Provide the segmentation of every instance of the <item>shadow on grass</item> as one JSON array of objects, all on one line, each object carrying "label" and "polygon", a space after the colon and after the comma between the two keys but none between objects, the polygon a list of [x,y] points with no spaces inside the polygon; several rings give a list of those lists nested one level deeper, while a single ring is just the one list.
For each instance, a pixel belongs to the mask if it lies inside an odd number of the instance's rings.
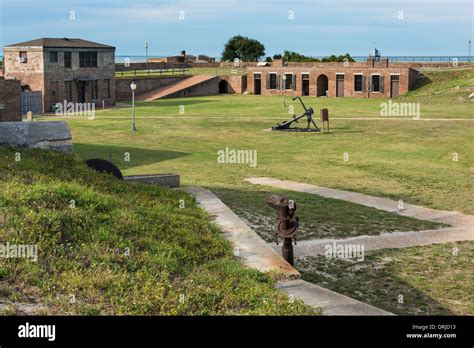
[{"label": "shadow on grass", "polygon": [[[213,100],[195,99],[191,97],[184,100],[181,97],[178,101],[177,98],[170,98],[160,99],[153,101],[137,101],[136,104],[138,106],[147,106],[152,107],[156,106],[171,107],[177,107],[181,106],[202,104],[209,103],[215,103],[219,100]],[[121,100],[116,103],[125,104],[132,104],[131,100]]]},{"label": "shadow on grass", "polygon": [[[142,148],[108,145],[99,145],[78,143],[74,143],[74,153],[84,160],[95,158],[99,158],[107,160],[113,163],[122,170],[157,163],[190,155],[189,153],[165,150],[155,150]],[[129,154],[129,161],[127,161],[127,154]]]}]

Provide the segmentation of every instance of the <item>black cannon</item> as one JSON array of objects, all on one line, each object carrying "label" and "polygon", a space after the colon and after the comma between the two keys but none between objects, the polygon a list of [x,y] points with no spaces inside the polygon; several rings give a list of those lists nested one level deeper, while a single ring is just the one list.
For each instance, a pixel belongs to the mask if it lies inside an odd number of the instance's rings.
[{"label": "black cannon", "polygon": [[[307,108],[300,97],[295,97],[291,99],[294,101],[297,99],[299,100],[304,110],[303,114],[299,116],[294,115],[291,119],[287,120],[276,126],[272,127],[272,130],[284,131],[307,132],[316,132],[320,131],[313,118],[314,111],[311,107]],[[307,126],[306,128],[294,127],[290,127],[294,123],[298,123],[301,118],[305,117],[306,116]],[[315,128],[310,128],[312,124]]]},{"label": "black cannon", "polygon": [[296,208],[296,203],[288,198],[276,195],[271,195],[266,199],[266,203],[277,210],[277,219],[274,227],[274,231],[277,243],[278,245],[278,237],[283,238],[282,255],[286,261],[292,265],[294,264],[293,257],[293,248],[292,241],[296,241],[296,237],[299,227],[299,218],[295,216]]}]

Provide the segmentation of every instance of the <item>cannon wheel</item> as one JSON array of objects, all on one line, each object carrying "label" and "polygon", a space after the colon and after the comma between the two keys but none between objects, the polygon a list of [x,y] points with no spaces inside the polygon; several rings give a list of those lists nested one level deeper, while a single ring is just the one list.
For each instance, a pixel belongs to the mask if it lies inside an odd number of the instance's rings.
[{"label": "cannon wheel", "polygon": [[95,170],[100,173],[104,173],[111,174],[117,178],[121,180],[123,180],[123,176],[119,168],[117,167],[112,163],[106,160],[100,159],[90,159],[85,161],[85,164],[90,168]]}]

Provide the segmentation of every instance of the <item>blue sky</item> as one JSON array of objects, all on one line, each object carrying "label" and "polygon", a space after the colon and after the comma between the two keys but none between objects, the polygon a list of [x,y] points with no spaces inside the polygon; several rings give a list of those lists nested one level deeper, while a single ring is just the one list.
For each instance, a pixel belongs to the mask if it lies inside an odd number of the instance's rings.
[{"label": "blue sky", "polygon": [[[4,45],[41,37],[78,37],[116,46],[118,55],[145,55],[144,43],[149,42],[149,55],[173,55],[183,49],[192,54],[204,54],[219,56],[227,39],[237,34],[253,37],[264,43],[267,55],[272,55],[287,49],[314,56],[349,53],[353,55],[367,55],[375,42],[383,55],[468,55],[468,37],[474,37],[474,0],[284,0],[127,0],[1,0],[0,45]],[[70,19],[71,11],[75,11],[75,20]],[[289,19],[292,13],[295,19]]]}]

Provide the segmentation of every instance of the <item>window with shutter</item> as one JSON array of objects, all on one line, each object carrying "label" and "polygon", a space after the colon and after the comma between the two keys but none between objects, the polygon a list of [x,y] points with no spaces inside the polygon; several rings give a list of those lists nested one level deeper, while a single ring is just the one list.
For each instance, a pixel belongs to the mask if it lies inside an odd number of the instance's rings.
[{"label": "window with shutter", "polygon": [[296,90],[297,86],[297,75],[295,75],[297,74],[293,75],[293,86],[292,84],[293,90]]}]

